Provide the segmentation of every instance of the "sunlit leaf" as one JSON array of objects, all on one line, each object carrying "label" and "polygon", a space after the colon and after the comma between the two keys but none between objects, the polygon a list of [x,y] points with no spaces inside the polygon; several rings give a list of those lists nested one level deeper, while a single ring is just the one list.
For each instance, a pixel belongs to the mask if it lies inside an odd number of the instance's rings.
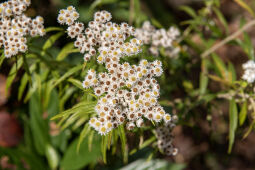
[{"label": "sunlit leaf", "polygon": [[229,107],[229,142],[228,153],[231,153],[235,138],[235,134],[238,124],[238,118],[237,107],[236,103],[233,98],[230,102]]}]

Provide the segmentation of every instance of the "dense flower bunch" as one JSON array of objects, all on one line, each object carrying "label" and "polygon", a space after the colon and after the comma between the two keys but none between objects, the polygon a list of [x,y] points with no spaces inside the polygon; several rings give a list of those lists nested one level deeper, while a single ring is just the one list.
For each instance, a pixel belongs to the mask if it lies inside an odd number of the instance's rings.
[{"label": "dense flower bunch", "polygon": [[106,11],[99,11],[94,14],[94,20],[88,23],[88,28],[84,29],[84,24],[74,21],[78,19],[79,15],[73,6],[69,6],[68,8],[60,11],[58,18],[59,23],[68,25],[67,31],[69,36],[72,38],[76,38],[74,45],[79,48],[81,53],[85,53],[84,60],[87,61],[93,56],[97,56],[97,62],[105,65],[107,72],[97,74],[95,70],[91,69],[88,72],[83,83],[83,88],[93,88],[95,95],[99,97],[99,99],[95,109],[97,116],[90,119],[89,124],[102,135],[105,135],[113,129],[126,122],[126,127],[129,131],[136,126],[141,127],[144,123],[143,117],[156,122],[164,120],[167,122],[171,121],[171,116],[165,113],[164,109],[158,104],[157,100],[159,96],[159,86],[153,77],[159,77],[162,73],[162,65],[160,61],[155,61],[150,63],[146,60],[142,60],[139,65],[131,65],[126,62],[121,64],[120,57],[135,55],[141,51],[141,40],[135,38],[127,39],[134,35],[135,29],[126,23],[118,24],[110,22],[111,18],[111,14]]},{"label": "dense flower bunch", "polygon": [[243,65],[244,73],[242,77],[243,79],[250,83],[253,83],[255,80],[255,62],[252,60],[250,60],[244,64]]},{"label": "dense flower bunch", "polygon": [[163,126],[158,127],[156,130],[156,134],[158,141],[157,140],[158,146],[158,148],[165,154],[170,156],[171,155],[176,155],[178,153],[178,149],[176,147],[175,149],[172,143],[173,137],[173,135],[171,133],[172,130],[175,126],[175,124],[177,120],[177,116],[174,115],[172,118],[172,121],[167,123]]},{"label": "dense flower bunch", "polygon": [[149,21],[145,21],[147,22],[144,22],[142,28],[138,29],[136,29],[135,36],[139,39],[145,44],[151,45],[149,49],[149,50],[153,55],[158,56],[159,54],[159,48],[161,47],[165,48],[165,54],[170,57],[171,57],[179,53],[180,49],[179,47],[174,47],[173,45],[173,41],[175,41],[178,37],[180,34],[179,30],[178,29],[174,27],[171,27],[167,30],[163,29],[159,29],[157,30]]},{"label": "dense flower bunch", "polygon": [[106,58],[106,62],[108,73],[98,73],[98,79],[94,70],[90,70],[83,83],[85,88],[93,87],[95,95],[99,96],[100,98],[95,108],[98,115],[90,120],[90,125],[101,134],[105,134],[120,125],[126,122],[126,128],[131,131],[135,126],[140,127],[144,124],[143,117],[156,122],[163,121],[167,122],[171,121],[171,116],[165,113],[164,109],[158,104],[157,100],[159,97],[159,86],[154,78],[162,74],[161,61],[155,61],[150,63],[146,60],[142,60],[138,66],[134,65],[130,65],[127,63],[119,64],[110,58]]},{"label": "dense flower bunch", "polygon": [[60,10],[58,18],[58,22],[61,24],[66,24],[70,27],[67,28],[68,35],[72,38],[76,38],[76,41],[74,43],[75,47],[79,48],[80,52],[84,54],[84,60],[87,61],[93,56],[99,53],[97,60],[100,63],[105,63],[107,57],[114,56],[114,62],[118,63],[119,59],[123,56],[128,56],[137,54],[140,50],[141,41],[136,39],[132,39],[128,42],[125,41],[128,37],[133,36],[135,32],[135,29],[127,24],[128,23],[123,23],[119,25],[115,23],[110,22],[111,18],[111,14],[106,11],[99,11],[94,14],[94,20],[89,22],[88,28],[84,29],[84,24],[79,22],[74,22],[78,19],[79,15],[74,7],[70,6],[66,9]]},{"label": "dense flower bunch", "polygon": [[29,35],[33,37],[38,35],[43,36],[45,33],[44,27],[43,25],[44,21],[42,17],[38,16],[34,19],[32,19],[28,17],[24,14],[23,13],[27,8],[30,4],[30,0],[10,0],[8,1],[0,4],[0,47],[4,47],[4,49],[5,57],[9,58],[10,57],[16,55],[20,52],[25,52],[27,49],[26,40],[25,36]]}]

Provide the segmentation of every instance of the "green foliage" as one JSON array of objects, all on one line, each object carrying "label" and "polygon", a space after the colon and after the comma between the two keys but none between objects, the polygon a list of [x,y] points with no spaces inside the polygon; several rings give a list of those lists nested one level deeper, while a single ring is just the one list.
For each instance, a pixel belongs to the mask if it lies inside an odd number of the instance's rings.
[{"label": "green foliage", "polygon": [[[66,36],[64,29],[56,26],[46,28],[47,35],[44,39],[36,37],[28,40],[28,52],[6,60],[2,49],[0,59],[0,67],[7,76],[5,94],[10,93],[10,103],[17,99],[19,105],[9,109],[18,113],[18,117],[24,128],[24,139],[16,148],[0,148],[0,157],[6,155],[10,157],[10,162],[23,169],[22,159],[28,164],[31,169],[61,169],[65,170],[117,168],[125,170],[134,169],[161,169],[180,170],[185,168],[185,164],[177,164],[161,159],[163,156],[157,147],[157,138],[155,134],[155,129],[159,124],[150,121],[143,129],[135,129],[130,132],[125,130],[125,126],[121,125],[105,136],[99,136],[89,125],[88,121],[96,114],[94,109],[98,99],[93,93],[92,89],[83,89],[82,82],[88,70],[92,68],[99,72],[105,71],[102,65],[96,64],[96,56],[87,63],[83,63],[83,57]],[[231,154],[235,141],[240,139],[240,133],[245,139],[255,128],[255,113],[253,84],[248,83],[241,79],[239,65],[234,60],[218,51],[222,46],[239,47],[247,58],[254,60],[254,48],[250,34],[242,30],[249,22],[241,19],[239,29],[233,34],[230,30],[230,19],[226,19],[220,7],[222,2],[218,0],[207,0],[200,9],[189,6],[182,6],[178,8],[178,12],[187,13],[188,20],[181,21],[182,37],[173,43],[173,47],[180,47],[180,53],[175,57],[167,57],[165,48],[161,48],[158,58],[163,63],[164,73],[159,79],[161,90],[160,102],[169,113],[174,112],[178,113],[179,120],[178,124],[184,129],[192,132],[196,139],[201,140],[198,136],[202,134],[201,121],[207,121],[210,127],[214,123],[215,109],[218,117],[228,125],[228,132],[220,134],[213,132],[206,134],[210,144],[220,143],[221,148],[225,148],[224,152]],[[179,24],[175,16],[175,11],[167,11],[161,2],[132,0],[128,1],[112,0],[98,0],[91,2],[85,2],[73,1],[72,4],[61,0],[54,2],[59,6],[73,5],[79,9],[81,15],[80,19],[86,22],[90,21],[94,11],[101,9],[109,10],[119,22],[128,22],[136,27],[140,27],[144,21],[149,19],[156,28],[166,28],[170,25]],[[142,53],[135,56],[122,58],[122,60],[134,64],[143,58],[152,61],[156,58],[148,52],[149,46],[144,44]],[[254,17],[254,12],[251,6],[242,0],[235,0],[236,3]],[[216,152],[210,150],[202,157],[209,157]],[[228,106],[223,102],[229,102]]]},{"label": "green foliage", "polygon": [[80,146],[79,152],[76,152],[76,149],[79,139],[75,139],[70,145],[67,149],[60,164],[61,169],[66,170],[75,170],[80,169],[84,167],[90,163],[94,162],[94,163],[99,159],[101,155],[100,150],[100,139],[99,137],[95,137],[92,146],[91,151],[88,147],[88,140],[84,140],[84,141]]}]

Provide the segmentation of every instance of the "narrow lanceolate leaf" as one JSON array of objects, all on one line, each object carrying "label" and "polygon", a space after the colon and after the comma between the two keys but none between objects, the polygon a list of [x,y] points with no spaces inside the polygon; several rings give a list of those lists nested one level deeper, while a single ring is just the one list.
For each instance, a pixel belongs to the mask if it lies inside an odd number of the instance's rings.
[{"label": "narrow lanceolate leaf", "polygon": [[42,119],[42,114],[43,112],[40,98],[39,97],[38,93],[34,93],[29,101],[29,106],[30,124],[33,138],[36,150],[40,155],[45,155],[46,151],[46,146],[49,142],[48,126],[48,122]]},{"label": "narrow lanceolate leaf", "polygon": [[1,67],[1,66],[5,58],[5,56],[3,52],[2,55],[0,57],[0,69]]},{"label": "narrow lanceolate leaf", "polygon": [[81,132],[77,146],[77,154],[79,152],[81,144],[83,141],[85,137],[86,139],[86,137],[89,133],[91,129],[88,123],[86,125],[85,123],[83,130]]},{"label": "narrow lanceolate leaf", "polygon": [[255,124],[255,120],[253,120],[251,124],[250,124],[248,129],[243,136],[243,139],[245,139],[251,132],[254,128]]},{"label": "narrow lanceolate leaf", "polygon": [[67,43],[69,44],[65,45],[59,53],[56,59],[56,60],[60,61],[65,59],[70,53],[79,52],[79,49],[75,49],[73,43]]},{"label": "narrow lanceolate leaf", "polygon": [[181,10],[185,12],[189,15],[194,18],[198,17],[197,16],[196,12],[194,11],[195,10],[187,6],[181,6],[180,9]]},{"label": "narrow lanceolate leaf", "polygon": [[157,139],[155,136],[154,136],[150,138],[144,142],[139,146],[139,150],[140,149],[144,148],[148,146]]},{"label": "narrow lanceolate leaf", "polygon": [[22,96],[26,86],[28,82],[28,75],[25,73],[22,78],[21,81],[21,83],[19,87],[18,96],[18,100],[20,100]]},{"label": "narrow lanceolate leaf", "polygon": [[215,7],[213,7],[213,9],[218,18],[224,27],[224,28],[226,31],[227,34],[229,32],[228,28],[228,24],[225,18],[219,9]]},{"label": "narrow lanceolate leaf", "polygon": [[80,89],[84,90],[83,85],[82,87],[82,82],[76,79],[70,78],[67,80],[72,83],[74,85]]},{"label": "narrow lanceolate leaf", "polygon": [[88,149],[91,153],[92,150],[92,147],[94,135],[94,131],[93,129],[90,133],[90,135],[88,137]]},{"label": "narrow lanceolate leaf", "polygon": [[199,91],[200,95],[204,95],[206,91],[208,84],[208,77],[207,75],[208,71],[208,67],[209,61],[206,59],[202,59],[201,69],[200,78],[199,87]]},{"label": "narrow lanceolate leaf", "polygon": [[59,31],[64,31],[64,29],[59,27],[49,27],[45,29],[46,32]]},{"label": "narrow lanceolate leaf", "polygon": [[242,0],[234,0],[234,1],[248,12],[254,17],[255,17],[255,14],[253,10],[251,9],[253,8],[249,8],[251,7]]},{"label": "narrow lanceolate leaf", "polygon": [[107,144],[108,136],[102,136],[101,146],[101,150],[103,157],[103,161],[106,165],[107,161],[106,155],[107,149]]},{"label": "narrow lanceolate leaf", "polygon": [[71,114],[76,112],[80,110],[85,110],[83,111],[88,112],[90,110],[94,110],[94,108],[96,104],[96,102],[94,101],[85,101],[81,102],[72,107],[72,108],[65,111],[51,118],[51,120],[57,119],[62,117],[71,115]]},{"label": "narrow lanceolate leaf", "polygon": [[232,63],[230,61],[229,63],[228,68],[229,76],[228,74],[229,78],[229,82],[234,83],[236,80],[236,72],[234,67]]},{"label": "narrow lanceolate leaf", "polygon": [[246,119],[247,113],[247,101],[245,101],[242,105],[242,106],[239,116],[239,125],[242,126]]},{"label": "narrow lanceolate leaf", "polygon": [[59,163],[58,155],[56,150],[49,144],[47,144],[46,147],[46,157],[50,166],[50,167],[52,170],[56,169]]},{"label": "narrow lanceolate leaf", "polygon": [[58,39],[65,33],[63,32],[58,32],[58,33],[53,35],[47,40],[43,46],[43,48],[42,48],[44,51],[51,47],[56,41]]},{"label": "narrow lanceolate leaf", "polygon": [[23,63],[23,59],[21,58],[19,58],[17,62],[18,63],[15,63],[11,69],[11,71],[9,73],[6,84],[6,93],[8,93],[8,89],[9,89],[12,83],[15,78],[18,71],[21,67]]},{"label": "narrow lanceolate leaf", "polygon": [[238,123],[237,107],[236,103],[233,98],[230,102],[229,109],[229,142],[228,153],[231,153],[234,142],[236,129],[237,129]]},{"label": "narrow lanceolate leaf", "polygon": [[121,141],[121,148],[122,150],[124,164],[125,163],[129,162],[128,161],[128,148],[126,146],[126,142],[127,144],[125,132],[123,125],[122,125],[118,127],[118,129]]},{"label": "narrow lanceolate leaf", "polygon": [[217,54],[212,54],[212,57],[216,65],[216,68],[219,72],[221,77],[225,79],[226,80],[228,80],[227,74],[227,72],[228,74],[227,69],[225,65],[221,58],[216,55]]},{"label": "narrow lanceolate leaf", "polygon": [[201,95],[205,94],[207,88],[208,82],[208,76],[201,72],[200,75],[200,83],[199,81],[200,85],[200,89],[199,87],[200,96]]},{"label": "narrow lanceolate leaf", "polygon": [[60,83],[73,74],[77,72],[82,69],[83,65],[78,65],[80,66],[77,66],[71,69],[67,72],[61,77],[53,84],[53,87],[55,87]]},{"label": "narrow lanceolate leaf", "polygon": [[90,7],[91,10],[95,9],[96,7],[102,5],[109,4],[117,2],[117,0],[95,0]]}]

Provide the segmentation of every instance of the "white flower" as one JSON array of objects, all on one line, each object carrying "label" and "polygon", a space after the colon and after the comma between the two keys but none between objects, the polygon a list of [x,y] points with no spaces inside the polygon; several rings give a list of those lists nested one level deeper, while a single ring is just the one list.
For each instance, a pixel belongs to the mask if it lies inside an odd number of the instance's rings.
[{"label": "white flower", "polygon": [[[79,48],[81,53],[87,53],[90,55],[85,55],[84,60],[87,61],[89,60],[91,56],[95,56],[98,52],[101,55],[97,58],[98,63],[102,64],[106,62],[106,57],[111,58],[114,56],[116,62],[119,62],[119,59],[124,56],[129,56],[138,54],[141,50],[142,41],[135,38],[128,41],[127,43],[126,40],[130,35],[134,35],[134,28],[130,26],[126,23],[123,23],[120,25],[110,22],[111,18],[111,14],[106,11],[99,11],[94,14],[94,20],[89,22],[88,26],[85,30],[85,34],[82,32],[84,28],[83,24],[75,21],[78,19],[78,12],[71,6],[66,9],[60,10],[58,17],[58,22],[61,24],[65,24],[69,26],[67,30],[69,37],[76,38],[75,44],[74,42],[75,47]],[[77,16],[73,17],[74,13]]]},{"label": "white flower", "polygon": [[252,60],[251,60],[247,61],[247,62],[243,64],[244,74],[243,73],[242,79],[246,80],[248,83],[253,83],[255,80],[255,62]]},{"label": "white flower", "polygon": [[175,40],[179,37],[180,33],[178,29],[174,27],[170,27],[168,30],[162,29],[155,29],[155,28],[149,21],[145,21],[143,24],[142,28],[138,29],[136,29],[135,34],[135,35],[138,39],[142,40],[143,43],[147,45],[151,45],[149,49],[150,53],[155,56],[158,56],[160,47],[164,47],[165,49],[165,54],[170,57],[174,57],[173,56],[172,50],[176,52],[175,48],[178,48],[172,45]]},{"label": "white flower", "polygon": [[[95,110],[97,114],[89,123],[100,135],[105,135],[113,129],[124,123],[127,129],[131,130],[136,127],[141,127],[144,123],[143,118],[146,118],[152,121],[159,122],[164,121],[169,122],[169,120],[165,118],[167,114],[159,104],[157,100],[159,96],[159,86],[153,77],[159,77],[162,73],[162,63],[158,60],[149,63],[147,60],[141,60],[139,65],[130,65],[128,62],[120,63],[120,58],[128,56],[135,55],[141,52],[142,41],[135,36],[135,29],[126,23],[117,24],[109,21],[111,20],[111,14],[106,11],[99,11],[94,14],[94,20],[89,22],[88,26],[83,33],[84,25],[75,21],[78,18],[72,18],[70,12],[76,12],[73,7],[69,7],[64,10],[60,10],[58,18],[59,22],[68,25],[67,31],[69,36],[76,39],[74,45],[79,48],[81,53],[84,53],[84,60],[88,61],[92,56],[96,56],[96,59],[99,64],[104,64],[106,71],[97,74],[95,70],[91,69],[88,71],[83,82],[83,88],[92,88],[95,95],[99,97]],[[67,23],[70,18],[73,23]]]},{"label": "white flower", "polygon": [[30,0],[10,0],[8,1],[0,4],[0,37],[1,35],[0,42],[0,47],[4,48],[5,57],[9,58],[10,57],[16,55],[20,52],[24,53],[25,52],[27,51],[26,38],[24,37],[29,35],[33,37],[36,36],[40,35],[41,36],[45,35],[44,25],[44,21],[42,17],[38,16],[34,19],[32,19],[28,17],[24,14],[23,13],[27,8],[30,4]]}]

